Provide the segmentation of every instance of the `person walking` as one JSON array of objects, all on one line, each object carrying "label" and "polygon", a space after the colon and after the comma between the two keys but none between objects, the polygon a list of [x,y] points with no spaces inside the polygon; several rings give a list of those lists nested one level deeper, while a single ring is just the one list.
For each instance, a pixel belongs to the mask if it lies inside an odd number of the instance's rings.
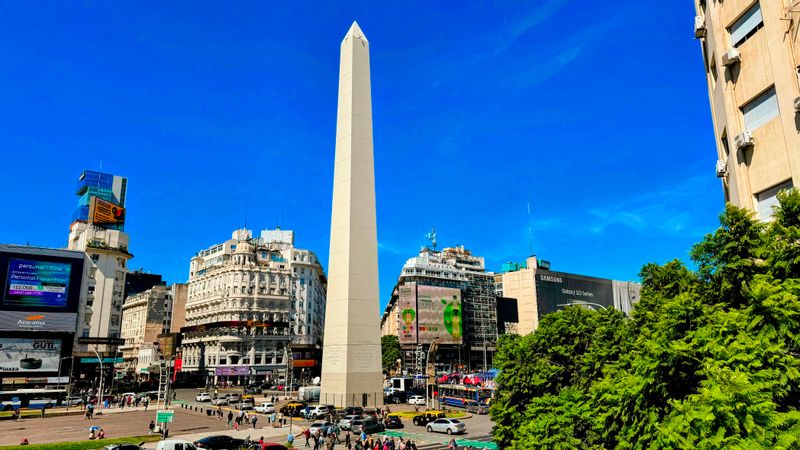
[{"label": "person walking", "polygon": [[291,449],[292,447],[293,449],[294,436],[290,432],[287,437],[287,447]]},{"label": "person walking", "polygon": [[233,414],[230,410],[227,416],[227,425],[225,425],[229,428],[232,427],[233,423]]},{"label": "person walking", "polygon": [[153,420],[152,419],[149,423],[148,428],[148,434],[151,435],[154,433],[155,424]]},{"label": "person walking", "polygon": [[148,397],[144,399],[144,410],[147,411],[150,401],[149,397]]},{"label": "person walking", "polygon": [[345,447],[347,450],[351,450],[351,435],[349,430],[345,436],[345,440],[344,443]]},{"label": "person walking", "polygon": [[256,429],[257,427],[257,422],[258,418],[257,415],[253,414],[252,419],[251,418],[253,429]]},{"label": "person walking", "polygon": [[451,438],[451,439],[448,444],[448,449],[451,450],[458,450],[457,442],[456,442],[455,438]]}]

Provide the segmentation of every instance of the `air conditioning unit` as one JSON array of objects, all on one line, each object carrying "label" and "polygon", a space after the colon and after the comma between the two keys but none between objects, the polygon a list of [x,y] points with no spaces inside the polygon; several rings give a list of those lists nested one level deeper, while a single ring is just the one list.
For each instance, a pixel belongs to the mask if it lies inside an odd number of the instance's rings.
[{"label": "air conditioning unit", "polygon": [[717,160],[716,163],[716,173],[717,177],[722,178],[726,176],[727,174],[727,161],[721,160]]},{"label": "air conditioning unit", "polygon": [[706,35],[706,25],[704,16],[696,16],[694,24],[694,34],[696,39],[704,38]]},{"label": "air conditioning unit", "polygon": [[752,133],[749,131],[744,131],[734,137],[735,145],[737,149],[743,149],[754,145],[754,139]]},{"label": "air conditioning unit", "polygon": [[730,66],[739,62],[741,58],[740,52],[737,48],[733,47],[727,51],[722,55],[722,62],[724,66]]},{"label": "air conditioning unit", "polygon": [[800,113],[800,97],[796,97],[794,101],[794,109],[796,113]]}]

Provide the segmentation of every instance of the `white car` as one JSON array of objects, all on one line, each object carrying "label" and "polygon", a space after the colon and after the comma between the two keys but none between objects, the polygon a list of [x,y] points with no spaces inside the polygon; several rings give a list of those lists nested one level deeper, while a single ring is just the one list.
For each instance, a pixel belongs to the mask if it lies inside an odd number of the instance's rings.
[{"label": "white car", "polygon": [[225,397],[219,397],[219,398],[212,400],[212,405],[219,406],[223,406],[228,405],[228,399]]},{"label": "white car", "polygon": [[323,435],[327,434],[328,430],[332,427],[332,423],[327,421],[323,422],[316,422],[311,424],[308,429],[312,436],[319,430],[320,434]]},{"label": "white car", "polygon": [[304,417],[308,420],[312,420],[322,418],[327,416],[331,412],[330,408],[326,405],[316,405],[314,406],[310,406],[304,413]]},{"label": "white car", "polygon": [[156,445],[156,450],[196,450],[196,448],[192,442],[181,439],[172,439],[170,440],[165,440],[159,441]]},{"label": "white car", "polygon": [[346,415],[338,421],[338,426],[343,430],[350,430],[352,425],[353,421],[364,418],[360,415]]},{"label": "white car", "polygon": [[410,396],[407,402],[410,405],[423,405],[423,407],[426,403],[426,401],[424,397],[419,395]]},{"label": "white car", "polygon": [[230,393],[225,396],[227,399],[229,403],[237,403],[241,401],[241,395],[237,393]]},{"label": "white car", "polygon": [[201,402],[206,402],[211,401],[211,395],[207,392],[202,392],[196,395],[196,401]]},{"label": "white car", "polygon": [[262,403],[260,404],[254,408],[256,412],[267,414],[275,412],[275,407],[273,403],[265,402],[267,403]]},{"label": "white car", "polygon": [[435,432],[446,433],[449,435],[454,434],[458,434],[466,432],[466,427],[464,423],[456,419],[440,418],[428,424],[426,428],[428,432]]}]

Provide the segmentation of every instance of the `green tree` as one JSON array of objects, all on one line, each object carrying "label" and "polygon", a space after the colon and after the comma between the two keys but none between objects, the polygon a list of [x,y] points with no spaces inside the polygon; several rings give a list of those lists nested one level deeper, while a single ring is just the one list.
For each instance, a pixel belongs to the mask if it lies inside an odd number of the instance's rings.
[{"label": "green tree", "polygon": [[381,337],[382,361],[382,368],[385,373],[389,374],[397,368],[397,360],[401,358],[401,349],[398,336],[394,335],[385,335]]},{"label": "green tree", "polygon": [[644,265],[640,274],[643,284],[642,297],[629,318],[608,311],[596,312],[570,308],[544,317],[538,329],[531,336],[504,338],[498,344],[496,364],[502,370],[497,382],[497,398],[490,411],[496,424],[493,433],[502,448],[680,448],[691,449],[744,448],[800,448],[800,204],[800,194],[796,190],[780,193],[774,223],[760,224],[746,211],[729,205],[720,217],[720,227],[692,248],[691,256],[698,270],[692,271],[679,261]]}]

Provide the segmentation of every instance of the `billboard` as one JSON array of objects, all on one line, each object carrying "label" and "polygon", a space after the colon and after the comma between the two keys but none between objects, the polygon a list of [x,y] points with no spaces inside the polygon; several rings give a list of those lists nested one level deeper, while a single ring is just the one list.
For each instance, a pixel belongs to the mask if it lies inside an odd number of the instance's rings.
[{"label": "billboard", "polygon": [[68,299],[68,291],[72,266],[70,263],[60,262],[39,261],[28,259],[10,258],[8,264],[5,296],[3,306],[22,307],[29,309],[33,309],[45,307],[58,308],[66,307]]},{"label": "billboard", "polygon": [[68,332],[72,333],[76,332],[77,313],[69,313],[37,312],[14,311],[4,311],[0,316],[0,330],[7,331],[36,331],[59,332]]},{"label": "billboard", "polygon": [[536,271],[536,293],[538,312],[538,318],[569,306],[575,305],[595,310],[614,307],[614,297],[611,280],[551,271]]},{"label": "billboard", "polygon": [[462,344],[462,323],[461,290],[452,288],[419,285],[417,289],[417,331],[419,343],[427,344],[438,337],[440,344]]},{"label": "billboard", "polygon": [[125,216],[125,208],[95,196],[91,198],[89,206],[89,222],[96,225],[120,225],[124,224]]},{"label": "billboard", "polygon": [[61,352],[62,339],[46,339],[12,338],[0,337],[0,373],[23,372],[58,372]]},{"label": "billboard", "polygon": [[398,335],[400,344],[417,344],[417,316],[416,311],[417,307],[416,288],[416,284],[411,283],[399,286],[399,292],[398,307],[400,312],[399,316]]},{"label": "billboard", "polygon": [[215,367],[215,376],[244,376],[250,374],[250,370],[249,366],[235,366]]}]

